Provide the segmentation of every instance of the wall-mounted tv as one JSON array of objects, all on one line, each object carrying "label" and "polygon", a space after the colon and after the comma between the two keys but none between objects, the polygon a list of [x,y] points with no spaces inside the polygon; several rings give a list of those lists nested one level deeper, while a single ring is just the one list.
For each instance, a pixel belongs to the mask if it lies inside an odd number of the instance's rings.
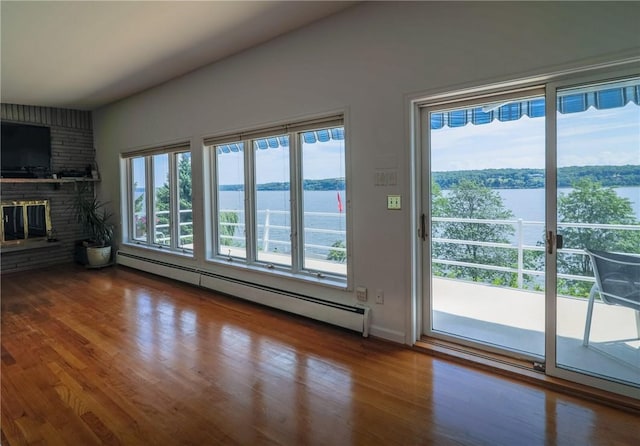
[{"label": "wall-mounted tv", "polygon": [[22,124],[2,122],[1,126],[0,157],[2,177],[33,178],[43,178],[50,176],[51,166],[51,145],[50,128],[46,127]]}]

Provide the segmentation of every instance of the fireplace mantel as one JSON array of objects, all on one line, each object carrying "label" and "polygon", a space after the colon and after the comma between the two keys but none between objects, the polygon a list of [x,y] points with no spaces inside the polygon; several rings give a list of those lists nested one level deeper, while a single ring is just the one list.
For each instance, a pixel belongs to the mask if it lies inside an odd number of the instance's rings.
[{"label": "fireplace mantel", "polygon": [[0,178],[0,183],[50,183],[61,184],[66,183],[89,182],[96,182],[100,181],[99,179],[79,177],[77,178],[70,178],[50,179],[46,178],[42,179],[30,178]]},{"label": "fireplace mantel", "polygon": [[53,241],[47,240],[30,240],[26,241],[22,241],[18,243],[8,245],[0,246],[0,253],[5,254],[11,252],[16,252],[23,251],[56,247],[61,245],[61,241],[57,240]]}]

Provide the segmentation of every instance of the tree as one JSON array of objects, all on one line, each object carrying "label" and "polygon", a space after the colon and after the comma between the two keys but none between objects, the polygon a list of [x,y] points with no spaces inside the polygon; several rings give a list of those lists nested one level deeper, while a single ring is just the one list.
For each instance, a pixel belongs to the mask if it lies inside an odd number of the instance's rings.
[{"label": "tree", "polygon": [[[502,220],[513,218],[513,213],[504,206],[501,196],[497,192],[470,180],[461,180],[445,198],[437,188],[433,188],[434,195],[432,213],[433,217],[442,216],[463,219],[479,219]],[[516,260],[515,252],[509,249],[451,242],[436,242],[433,247],[433,256],[438,259],[451,260],[470,263],[503,266],[514,265]],[[484,242],[509,243],[515,231],[511,224],[492,224],[469,222],[442,222],[434,225],[433,236],[457,241],[462,240]],[[478,268],[448,265],[441,265],[435,273],[453,277],[498,284],[512,284],[515,280],[515,274],[494,271]]]},{"label": "tree", "polygon": [[221,212],[219,217],[220,245],[229,246],[233,246],[237,245],[232,238],[235,234],[236,226],[239,220],[238,213],[231,211],[225,211]]},{"label": "tree", "polygon": [[[145,204],[145,194],[143,193],[136,198],[134,202],[135,224],[135,238],[141,238],[146,236],[147,232],[147,222]],[[134,190],[138,189],[137,188],[137,183],[134,183]]]},{"label": "tree", "polygon": [[[559,231],[563,237],[565,248],[582,250],[586,248],[590,249],[636,253],[640,253],[640,223],[636,217],[630,200],[618,196],[615,190],[609,187],[604,187],[598,182],[587,179],[581,179],[573,184],[573,190],[567,194],[561,194],[558,200],[558,222],[605,224],[639,225],[639,231],[625,230],[561,227]],[[588,256],[580,254],[563,254],[558,256],[558,271],[563,273],[593,277],[593,274]],[[562,280],[559,283],[559,293],[580,296],[587,296],[591,287],[590,283],[580,281]]]},{"label": "tree", "polygon": [[[178,165],[178,186],[179,210],[192,210],[192,190],[191,167],[191,158],[188,156],[181,156]],[[170,200],[169,179],[168,175],[165,184],[156,190],[155,205],[156,211],[169,211],[170,207]],[[191,212],[180,212],[180,223],[190,223],[194,220]],[[170,218],[168,213],[163,213],[157,217],[156,224],[169,224]],[[180,235],[190,235],[194,232],[191,224],[189,225],[182,225],[180,228]],[[191,237],[183,238],[181,243],[186,244],[194,242]],[[168,229],[163,229],[159,231],[166,237],[170,237]]]},{"label": "tree", "polygon": [[333,248],[339,248],[337,249],[331,249],[327,256],[327,260],[336,261],[334,262],[344,263],[346,260],[346,251],[344,250],[345,246],[344,242],[341,240],[337,240],[330,246]]}]

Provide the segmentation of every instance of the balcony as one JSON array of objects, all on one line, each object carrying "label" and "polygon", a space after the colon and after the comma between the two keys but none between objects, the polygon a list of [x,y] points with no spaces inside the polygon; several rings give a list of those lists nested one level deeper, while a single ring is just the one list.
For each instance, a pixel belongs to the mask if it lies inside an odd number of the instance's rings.
[{"label": "balcony", "polygon": [[[487,220],[444,218],[433,218],[436,223],[462,223],[482,225],[512,225],[515,230],[511,243],[493,243],[484,241],[432,238],[433,245],[444,244],[487,247],[513,252],[506,258],[516,259],[513,264],[487,265],[433,257],[432,265],[447,268],[473,268],[497,274],[510,274],[515,278],[513,287],[491,285],[484,283],[462,280],[458,277],[448,278],[433,276],[431,297],[433,310],[432,327],[435,333],[442,333],[509,350],[526,357],[545,358],[545,320],[544,265],[539,261],[537,268],[525,267],[525,258],[533,252],[541,256],[545,248],[541,243],[531,243],[543,230],[544,222],[516,220]],[[556,353],[558,366],[576,371],[582,371],[598,376],[640,386],[640,345],[636,311],[626,307],[607,305],[596,298],[589,345],[583,345],[588,298],[558,294],[556,308]],[[587,231],[640,231],[639,225],[590,224],[561,222],[558,228],[580,228]],[[592,277],[558,272],[557,279],[583,282],[589,287],[596,280]],[[559,256],[586,256],[584,249],[559,249]]]},{"label": "balcony", "polygon": [[[544,356],[544,334],[545,324],[544,293],[535,292],[450,279],[433,278],[433,295],[438,297],[434,305],[433,324],[440,332],[451,333],[473,340],[481,339],[485,343],[504,347],[530,355]],[[557,358],[562,367],[575,370],[581,370],[640,386],[640,342],[637,331],[634,310],[618,306],[611,306],[596,301],[589,346],[582,345],[587,309],[587,299],[558,296],[557,305],[558,336],[557,341]]]}]

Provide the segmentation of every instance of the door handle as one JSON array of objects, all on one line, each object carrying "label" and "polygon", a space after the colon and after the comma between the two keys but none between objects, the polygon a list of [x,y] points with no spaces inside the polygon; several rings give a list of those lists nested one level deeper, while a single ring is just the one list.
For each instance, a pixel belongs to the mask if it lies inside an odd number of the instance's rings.
[{"label": "door handle", "polygon": [[558,234],[554,237],[553,231],[549,231],[548,230],[546,239],[547,247],[547,253],[549,254],[553,254],[554,243],[555,241],[556,250],[562,249],[563,247],[563,236],[559,234]]},{"label": "door handle", "polygon": [[421,214],[420,221],[419,236],[424,242],[426,239],[426,216],[423,212],[423,214]]},{"label": "door handle", "polygon": [[563,237],[561,234],[557,234],[556,237],[556,250],[559,250],[563,248]]}]

